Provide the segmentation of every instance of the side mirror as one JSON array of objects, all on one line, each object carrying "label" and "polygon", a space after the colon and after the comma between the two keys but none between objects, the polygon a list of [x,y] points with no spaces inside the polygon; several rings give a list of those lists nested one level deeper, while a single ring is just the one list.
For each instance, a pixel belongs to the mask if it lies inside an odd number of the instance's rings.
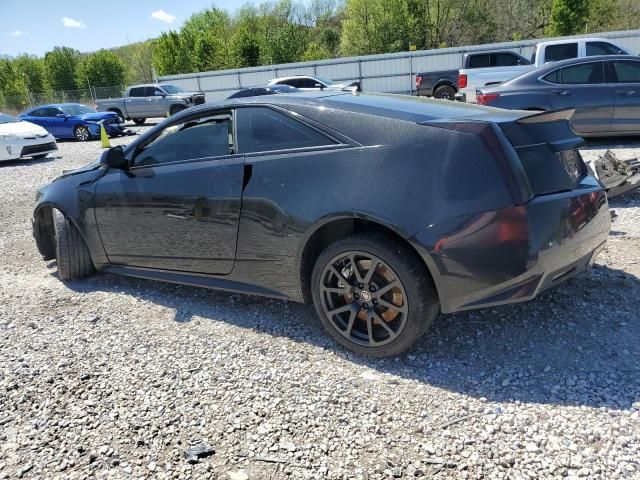
[{"label": "side mirror", "polygon": [[70,116],[64,113],[59,113],[55,115],[57,116],[55,117],[61,118],[65,118],[65,119],[69,117]]},{"label": "side mirror", "polygon": [[324,90],[325,86],[323,84],[319,83],[315,83],[314,87],[317,88],[321,89],[319,90]]},{"label": "side mirror", "polygon": [[128,162],[124,155],[122,146],[116,146],[105,151],[102,155],[100,161],[101,166],[108,168],[120,169],[124,169],[128,166]]},{"label": "side mirror", "polygon": [[158,90],[157,89],[154,93],[154,96],[160,96],[165,97],[166,95],[167,94]]}]

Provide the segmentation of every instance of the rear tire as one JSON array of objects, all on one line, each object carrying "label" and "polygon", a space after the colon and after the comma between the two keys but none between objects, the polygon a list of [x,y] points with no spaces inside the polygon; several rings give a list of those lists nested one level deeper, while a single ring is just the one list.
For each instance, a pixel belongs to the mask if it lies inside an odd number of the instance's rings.
[{"label": "rear tire", "polygon": [[437,87],[433,94],[434,98],[449,100],[455,100],[456,89],[449,85],[442,85]]},{"label": "rear tire", "polygon": [[132,121],[137,125],[143,125],[145,123],[146,119],[147,118],[133,118]]},{"label": "rear tire", "polygon": [[84,241],[77,229],[69,220],[66,216],[57,210],[53,210],[53,218],[55,237],[55,247],[58,275],[61,280],[67,280],[85,277],[96,271],[88,250]]},{"label": "rear tire", "polygon": [[312,272],[311,288],[315,307],[322,324],[337,343],[355,352],[375,357],[385,357],[399,354],[409,349],[431,325],[439,310],[438,296],[428,271],[414,252],[379,233],[353,234],[328,246],[319,256]]},{"label": "rear tire", "polygon": [[43,154],[33,155],[32,158],[35,159],[40,159],[44,158],[49,154],[47,153],[48,154]]}]

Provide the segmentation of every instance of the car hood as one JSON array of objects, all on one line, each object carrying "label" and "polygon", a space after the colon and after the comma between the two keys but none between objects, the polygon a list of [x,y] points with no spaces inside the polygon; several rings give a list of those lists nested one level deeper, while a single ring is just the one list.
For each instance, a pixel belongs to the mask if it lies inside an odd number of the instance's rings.
[{"label": "car hood", "polygon": [[49,133],[42,127],[32,123],[25,121],[18,121],[20,122],[8,123],[0,124],[0,133],[8,133],[21,136],[36,135],[41,136],[45,136]]},{"label": "car hood", "polygon": [[96,112],[94,113],[88,113],[86,114],[73,116],[72,118],[80,120],[96,122],[102,120],[114,118],[118,116],[115,112]]},{"label": "car hood", "polygon": [[178,97],[187,97],[203,95],[205,94],[201,91],[191,91],[187,92],[182,92],[174,94],[169,94],[169,96]]}]

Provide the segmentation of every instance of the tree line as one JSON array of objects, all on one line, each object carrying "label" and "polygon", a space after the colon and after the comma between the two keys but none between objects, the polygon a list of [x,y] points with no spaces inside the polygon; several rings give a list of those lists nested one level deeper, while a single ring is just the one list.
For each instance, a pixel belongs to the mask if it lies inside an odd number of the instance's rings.
[{"label": "tree line", "polygon": [[154,68],[158,75],[165,75],[333,58],[341,56],[364,55],[408,50],[411,44],[419,50],[583,33],[640,28],[640,2],[636,0],[314,0],[306,1],[278,0],[255,5],[246,3],[233,14],[213,6],[192,15],[179,30],[162,33],[158,38],[113,49],[84,54],[69,47],[56,47],[41,57],[29,55],[0,59],[0,104],[25,103],[29,95],[119,85],[135,82],[151,82]]}]

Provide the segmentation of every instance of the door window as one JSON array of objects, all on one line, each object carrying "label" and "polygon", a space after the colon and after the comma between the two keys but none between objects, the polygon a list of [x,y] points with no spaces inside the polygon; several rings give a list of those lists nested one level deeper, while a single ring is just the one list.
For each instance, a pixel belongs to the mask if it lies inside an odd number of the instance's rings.
[{"label": "door window", "polygon": [[490,54],[479,54],[470,56],[469,63],[469,68],[477,68],[490,67]]},{"label": "door window", "polygon": [[624,61],[618,61],[616,62],[612,62],[616,78],[617,83],[640,83],[640,62]]},{"label": "door window", "polygon": [[321,83],[320,82],[314,79],[310,78],[299,78],[298,80],[298,84],[299,84],[298,88],[306,88],[310,89],[317,88],[316,85]]},{"label": "door window", "polygon": [[557,61],[566,59],[577,58],[578,54],[578,43],[565,43],[567,44],[550,45],[545,48],[545,62]]},{"label": "door window", "polygon": [[604,62],[594,62],[592,63],[588,63],[567,67],[560,70],[562,82],[564,84],[600,84],[604,82]]},{"label": "door window", "polygon": [[130,97],[144,97],[145,95],[145,87],[134,87],[130,89],[129,94]]},{"label": "door window", "polygon": [[39,109],[32,111],[29,115],[33,117],[44,117],[46,116],[45,113],[47,109],[43,108]]},{"label": "door window", "polygon": [[134,166],[138,167],[149,166],[173,162],[233,154],[232,122],[230,113],[212,116],[190,119],[182,123],[170,126],[166,128],[140,151],[135,155]]},{"label": "door window", "polygon": [[312,147],[330,145],[336,143],[316,130],[283,114],[268,108],[255,108],[239,108],[237,112],[239,153],[248,153]]},{"label": "door window", "polygon": [[150,97],[155,96],[156,92],[160,94],[164,94],[164,93],[160,88],[151,86],[152,87],[145,87],[144,90],[144,96],[146,97]]},{"label": "door window", "polygon": [[586,42],[586,56],[609,55],[623,55],[627,53],[611,43],[598,41],[600,42]]},{"label": "door window", "polygon": [[492,58],[492,66],[514,66],[522,64],[518,61],[525,60],[518,56],[508,52],[501,52],[499,53],[491,54]]}]

